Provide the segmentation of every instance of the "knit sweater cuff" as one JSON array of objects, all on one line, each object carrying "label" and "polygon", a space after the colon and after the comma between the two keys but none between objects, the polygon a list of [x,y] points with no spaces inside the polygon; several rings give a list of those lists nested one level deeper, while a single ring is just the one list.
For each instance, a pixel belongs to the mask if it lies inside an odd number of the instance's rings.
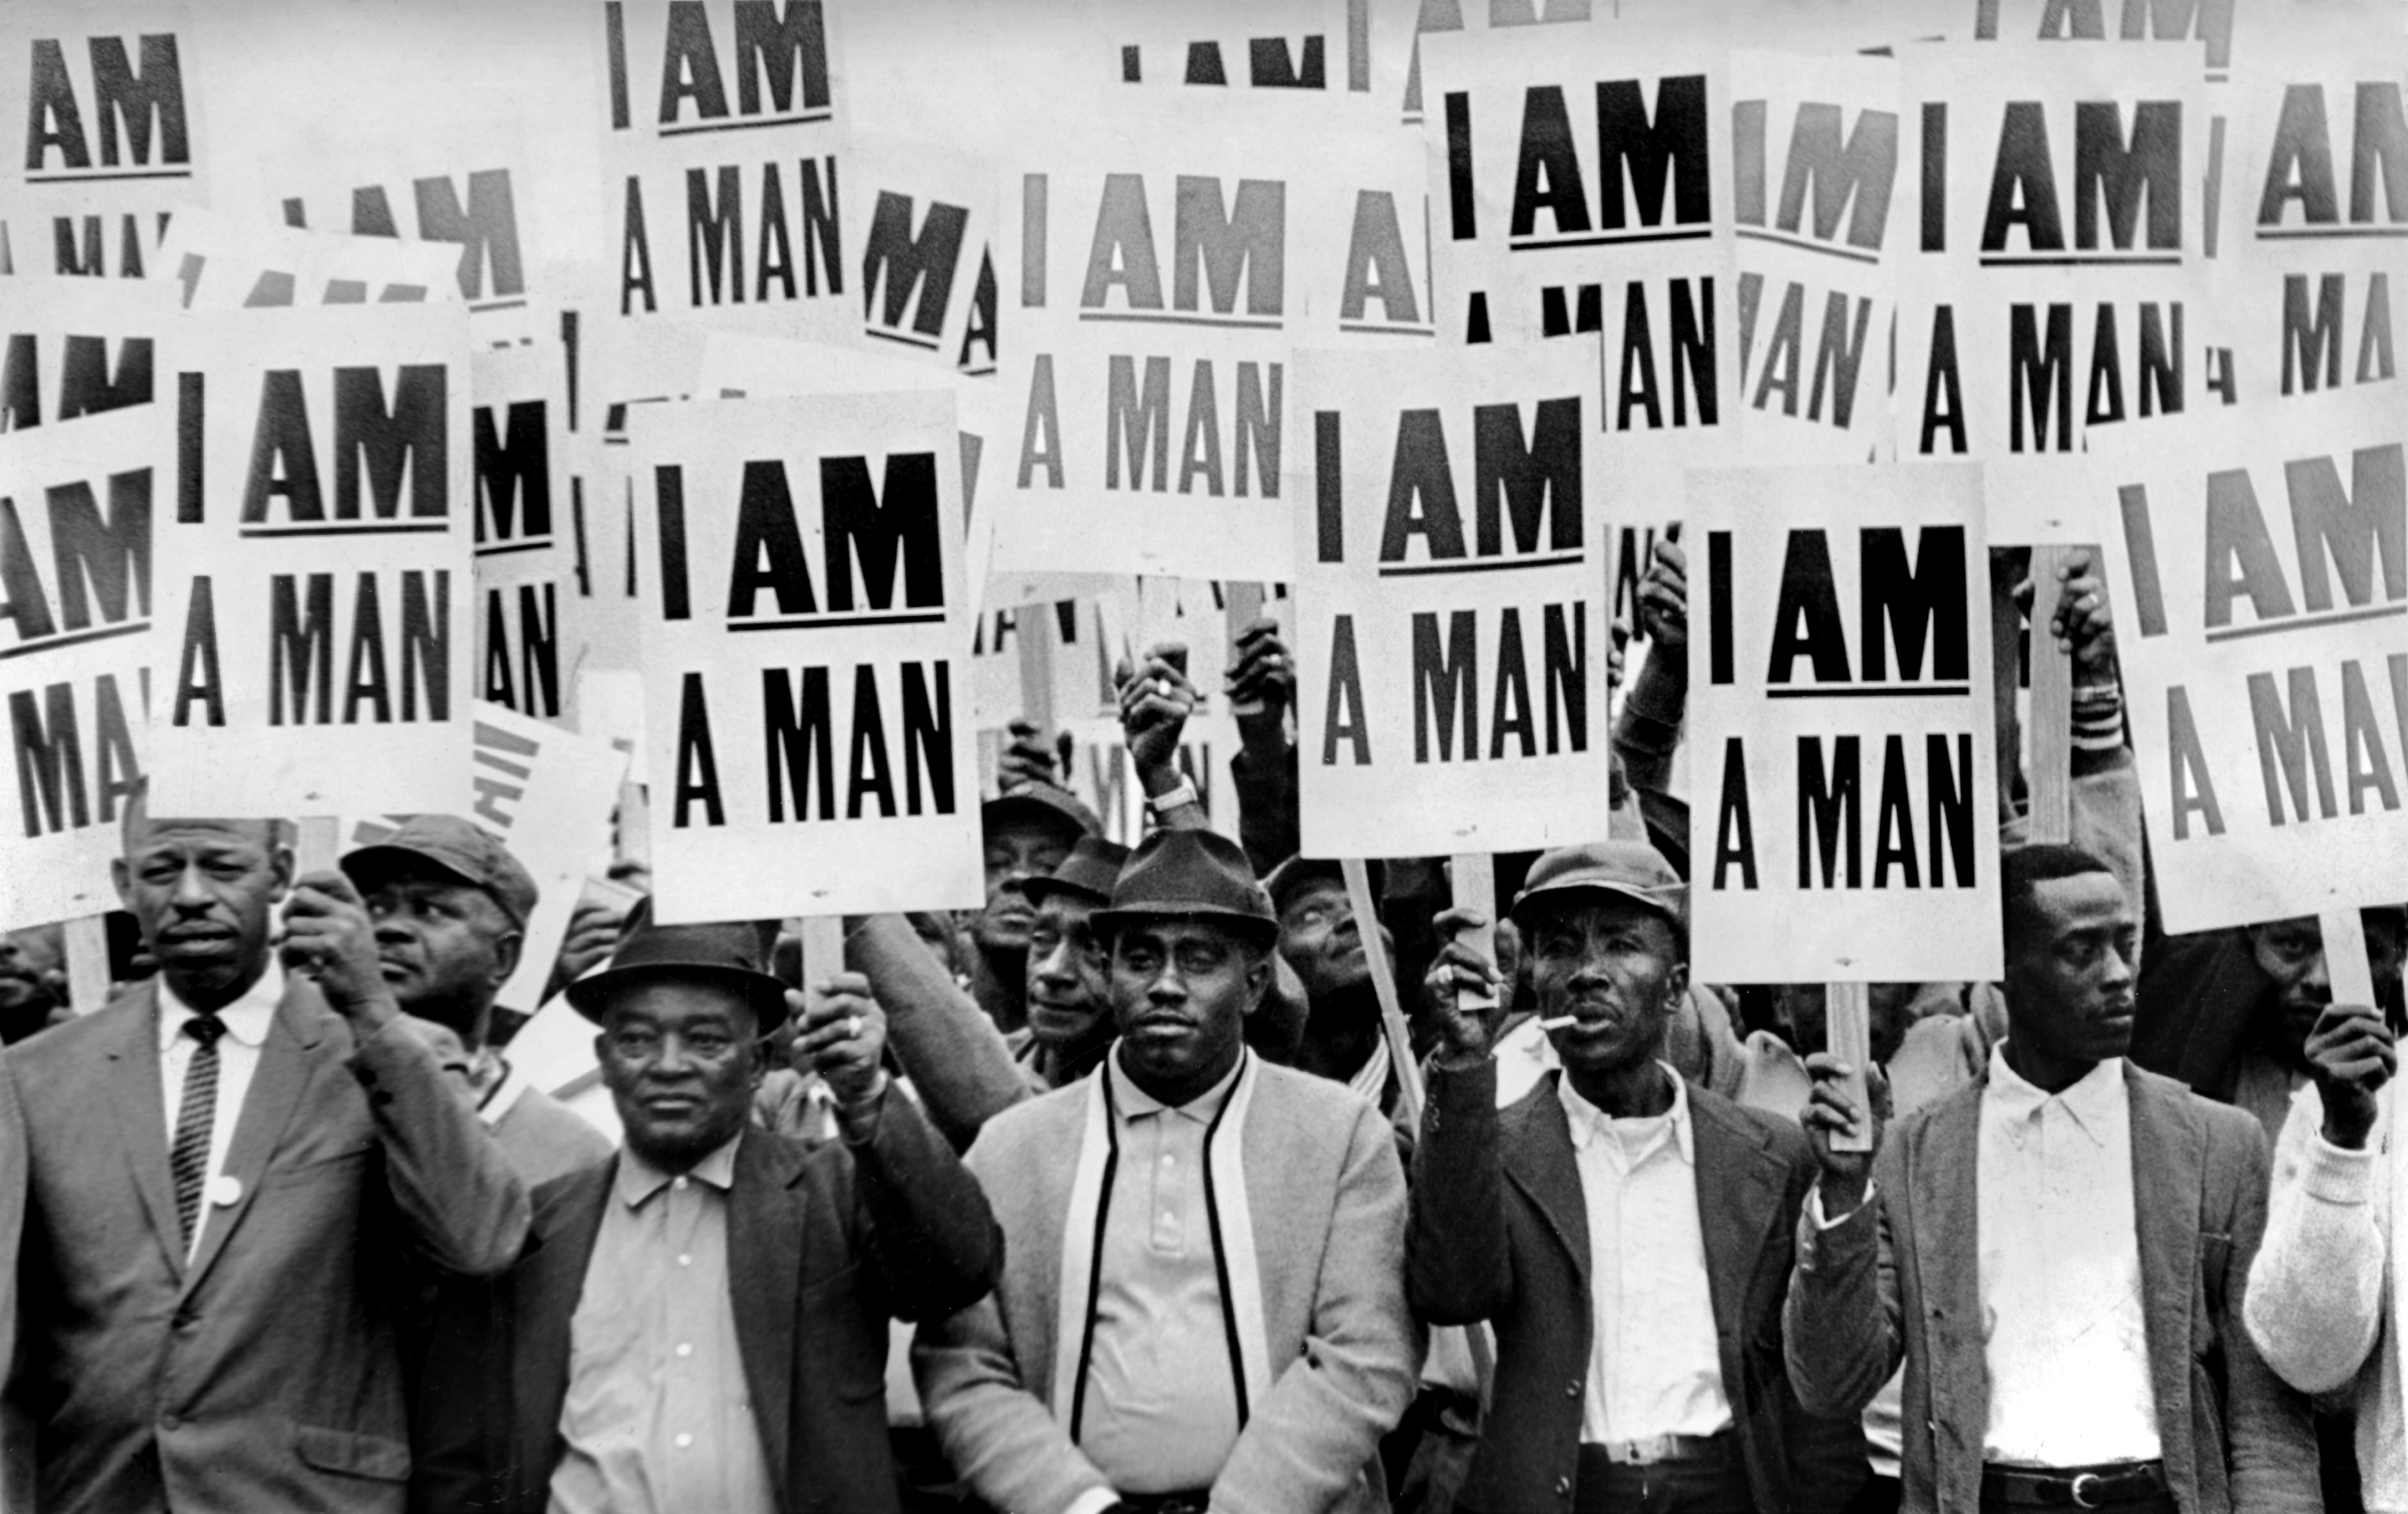
[{"label": "knit sweater cuff", "polygon": [[2317,1132],[2310,1141],[2303,1159],[2302,1184],[2306,1195],[2322,1202],[2340,1205],[2363,1206],[2371,1203],[2376,1153],[2372,1146],[2356,1150],[2340,1147]]}]

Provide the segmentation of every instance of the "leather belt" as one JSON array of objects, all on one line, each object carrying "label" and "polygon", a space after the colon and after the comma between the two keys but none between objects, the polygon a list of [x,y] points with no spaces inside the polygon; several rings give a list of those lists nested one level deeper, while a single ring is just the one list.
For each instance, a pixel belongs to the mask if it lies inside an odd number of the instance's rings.
[{"label": "leather belt", "polygon": [[2097,1508],[2162,1498],[2169,1491],[2161,1461],[2102,1464],[2072,1468],[2029,1468],[1985,1464],[1982,1474],[1981,1495],[1985,1501],[2025,1507]]},{"label": "leather belt", "polygon": [[1641,1465],[1716,1459],[1725,1454],[1730,1442],[1730,1433],[1727,1431],[1709,1436],[1670,1434],[1634,1439],[1582,1443],[1580,1449],[1584,1455],[1599,1457],[1616,1465]]}]

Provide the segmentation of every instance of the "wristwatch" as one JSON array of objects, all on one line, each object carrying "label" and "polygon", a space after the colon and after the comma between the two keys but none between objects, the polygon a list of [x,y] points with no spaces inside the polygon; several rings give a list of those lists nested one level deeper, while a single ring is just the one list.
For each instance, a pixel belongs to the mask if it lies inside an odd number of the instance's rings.
[{"label": "wristwatch", "polygon": [[1184,805],[1200,803],[1197,791],[1190,780],[1182,776],[1176,787],[1158,796],[1150,796],[1146,801],[1147,808],[1157,818],[1167,817],[1169,813]]}]

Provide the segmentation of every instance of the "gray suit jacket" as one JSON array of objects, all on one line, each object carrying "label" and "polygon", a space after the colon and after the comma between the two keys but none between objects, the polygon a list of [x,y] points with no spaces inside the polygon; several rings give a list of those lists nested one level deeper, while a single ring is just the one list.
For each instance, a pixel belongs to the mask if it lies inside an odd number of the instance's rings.
[{"label": "gray suit jacket", "polygon": [[[2255,1118],[2127,1063],[2135,1205],[2147,1339],[2162,1452],[2172,1491],[2183,1514],[2315,1514],[2322,1507],[2308,1403],[2269,1370],[2242,1324],[2246,1278],[2265,1226],[2270,1171],[2263,1133]],[[1988,1406],[1979,1271],[1977,1174],[1983,1077],[1909,1117],[1889,1133],[1875,1168],[1879,1201],[1827,1232],[1801,1216],[1787,1330],[1789,1371],[1805,1404],[1822,1413],[1857,1412],[1904,1360],[1902,1507],[1916,1514],[1976,1509]]]},{"label": "gray suit jacket", "polygon": [[0,1144],[20,1146],[28,1177],[22,1251],[11,1277],[19,1354],[7,1391],[15,1422],[31,1428],[37,1507],[48,1514],[122,1514],[141,1510],[399,1511],[409,1463],[394,1319],[406,1301],[405,1249],[455,1272],[492,1273],[510,1264],[527,1233],[528,1197],[500,1151],[423,1045],[397,1024],[361,1045],[306,978],[290,978],[233,1135],[225,1171],[241,1184],[236,1203],[210,1210],[199,1254],[186,1266],[170,1179],[156,1040],[156,985],[142,983],[103,1010],[7,1049],[0,1068],[19,1112]]},{"label": "gray suit jacket", "polygon": [[[1374,1106],[1338,1084],[1266,1063],[1240,1136],[1273,1385],[1254,1408],[1212,1491],[1213,1509],[1240,1513],[1385,1510],[1375,1452],[1380,1439],[1412,1402],[1424,1338],[1407,1309],[1401,1268],[1406,1191],[1389,1125]],[[1007,1110],[986,1125],[966,1161],[982,1181],[1006,1238],[1003,1276],[993,1296],[920,1332],[911,1356],[928,1422],[948,1456],[984,1501],[1017,1514],[1055,1514],[1086,1489],[1109,1486],[1050,1413],[1064,1233],[1089,1092],[1084,1080]]]}]

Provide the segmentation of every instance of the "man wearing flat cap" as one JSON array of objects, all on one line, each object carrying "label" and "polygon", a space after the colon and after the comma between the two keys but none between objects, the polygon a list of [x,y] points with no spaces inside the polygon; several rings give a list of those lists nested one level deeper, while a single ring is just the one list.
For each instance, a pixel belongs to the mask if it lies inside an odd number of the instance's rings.
[{"label": "man wearing flat cap", "polygon": [[345,855],[341,869],[359,889],[372,920],[380,973],[404,1014],[451,1030],[467,1056],[470,1090],[480,1116],[523,1181],[532,1187],[601,1161],[611,1147],[600,1131],[533,1085],[489,1043],[494,998],[519,967],[528,920],[538,902],[538,887],[500,839],[459,815],[428,814],[411,817],[388,838]]},{"label": "man wearing flat cap", "polygon": [[640,905],[606,971],[571,985],[571,1004],[600,1026],[595,1050],[625,1134],[621,1154],[536,1190],[532,1246],[502,1283],[449,1300],[426,1371],[431,1469],[418,1507],[552,1514],[756,1514],[802,1509],[894,1510],[896,1500],[883,1396],[889,1319],[942,1318],[987,1292],[999,1262],[999,1236],[978,1186],[881,1064],[883,1020],[859,975],[840,973],[804,1012],[795,1050],[833,1089],[842,1139],[806,1146],[748,1125],[752,1093],[764,1071],[764,1038],[801,999],[763,970],[768,944],[751,923],[662,926]]},{"label": "man wearing flat cap", "polygon": [[1396,1264],[1403,1240],[1404,1182],[1388,1128],[1373,1105],[1337,1084],[1268,1064],[1244,1045],[1243,1025],[1268,986],[1278,923],[1237,844],[1207,830],[1157,831],[1136,851],[1092,924],[1109,949],[1111,1005],[1120,1037],[1097,1074],[1002,1113],[985,1127],[968,1158],[1006,1233],[1006,1267],[994,1297],[921,1332],[912,1361],[930,1424],[961,1475],[988,1505],[1027,1514],[1200,1514],[1204,1510],[1384,1510],[1388,1502],[1375,1450],[1410,1399],[1422,1348]]},{"label": "man wearing flat cap", "polygon": [[982,804],[981,815],[987,902],[972,920],[969,933],[975,949],[969,973],[973,994],[999,1029],[1010,1034],[1026,1024],[1025,967],[1037,911],[1026,886],[1058,868],[1082,838],[1100,834],[1101,823],[1074,795],[1050,781],[1025,779],[1009,784],[998,797]]},{"label": "man wearing flat cap", "polygon": [[[1770,1514],[1842,1506],[1865,1472],[1862,1434],[1856,1422],[1808,1420],[1786,1379],[1780,1334],[1796,1219],[1817,1167],[1796,1123],[1742,1107],[1681,1076],[1665,1059],[1668,1025],[1688,985],[1685,887],[1654,846],[1632,838],[1558,849],[1538,858],[1513,907],[1539,1014],[1563,1065],[1501,1112],[1494,1098],[1498,1071],[1483,1017],[1440,1002],[1442,1046],[1433,1064],[1416,1162],[1407,1254],[1412,1304],[1433,1324],[1491,1323],[1498,1353],[1487,1432],[1455,1507],[1480,1514],[1648,1510],[1652,1514]],[[1485,978],[1467,945],[1449,944],[1440,963],[1467,986]]]}]

